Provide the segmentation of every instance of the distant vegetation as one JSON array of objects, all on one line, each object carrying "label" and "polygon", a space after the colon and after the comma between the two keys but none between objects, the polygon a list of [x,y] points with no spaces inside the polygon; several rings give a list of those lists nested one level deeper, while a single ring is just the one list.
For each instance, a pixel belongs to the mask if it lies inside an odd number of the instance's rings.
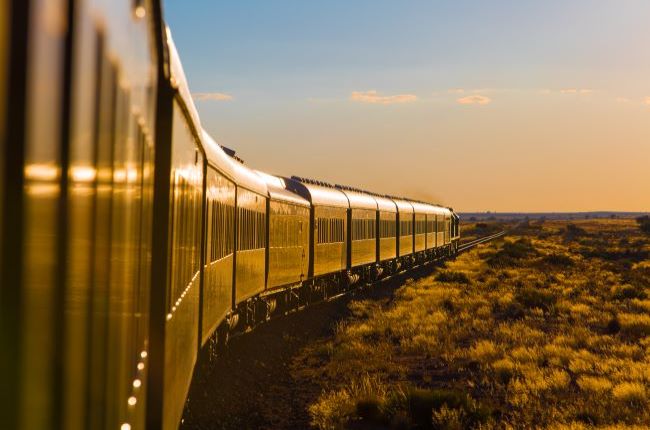
[{"label": "distant vegetation", "polygon": [[536,428],[579,429],[596,427],[619,428],[648,428],[650,424],[650,266],[650,237],[642,235],[631,218],[566,222],[548,221],[520,226],[516,234],[463,255],[426,279],[408,282],[389,299],[353,301],[350,306],[352,317],[338,325],[335,338],[309,347],[300,358],[300,377],[320,384],[324,392],[309,408],[314,426],[320,429],[393,429]]},{"label": "distant vegetation", "polygon": [[646,234],[650,235],[650,216],[645,215],[647,216],[638,217],[636,220],[638,224],[641,231]]}]

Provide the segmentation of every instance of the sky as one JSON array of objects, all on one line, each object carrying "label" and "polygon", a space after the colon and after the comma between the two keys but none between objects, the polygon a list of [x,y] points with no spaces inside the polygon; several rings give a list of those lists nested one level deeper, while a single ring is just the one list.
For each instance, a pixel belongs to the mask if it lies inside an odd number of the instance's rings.
[{"label": "sky", "polygon": [[459,211],[650,211],[650,1],[646,0],[408,0],[331,0],[325,1],[269,0],[165,0],[164,12],[180,54],[203,127],[221,144],[235,149],[248,166],[282,176],[299,175],[448,205]]}]

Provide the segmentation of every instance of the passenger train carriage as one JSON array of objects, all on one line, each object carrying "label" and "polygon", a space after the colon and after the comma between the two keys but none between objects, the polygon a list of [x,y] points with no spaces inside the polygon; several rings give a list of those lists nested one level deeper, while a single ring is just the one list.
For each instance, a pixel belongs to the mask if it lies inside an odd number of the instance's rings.
[{"label": "passenger train carriage", "polygon": [[0,0],[0,341],[0,416],[4,427],[20,429],[95,429],[176,428],[179,424],[199,350],[223,348],[231,332],[247,330],[264,321],[412,267],[456,253],[459,239],[459,217],[449,208],[304,178],[275,176],[250,168],[223,148],[202,127],[174,44],[163,22],[160,2],[151,0]]}]

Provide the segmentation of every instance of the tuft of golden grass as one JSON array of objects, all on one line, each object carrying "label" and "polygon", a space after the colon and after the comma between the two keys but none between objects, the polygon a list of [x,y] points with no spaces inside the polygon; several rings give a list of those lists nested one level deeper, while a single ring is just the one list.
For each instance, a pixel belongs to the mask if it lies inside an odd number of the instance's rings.
[{"label": "tuft of golden grass", "polygon": [[520,226],[512,236],[462,255],[428,278],[407,282],[389,299],[352,301],[350,318],[337,326],[335,338],[303,352],[321,365],[305,374],[322,385],[323,393],[310,409],[314,426],[320,429],[373,428],[535,428],[579,429],[594,428],[650,428],[648,393],[650,375],[650,264],[645,260],[650,253],[650,238],[640,235],[632,220],[574,221],[569,229],[566,222],[550,221]]}]

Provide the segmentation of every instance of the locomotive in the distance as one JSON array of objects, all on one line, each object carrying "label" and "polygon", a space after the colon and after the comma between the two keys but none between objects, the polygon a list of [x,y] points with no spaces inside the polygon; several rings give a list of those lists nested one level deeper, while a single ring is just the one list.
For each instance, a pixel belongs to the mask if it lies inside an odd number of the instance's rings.
[{"label": "locomotive in the distance", "polygon": [[221,347],[233,331],[249,329],[275,315],[286,313],[404,270],[457,252],[460,220],[450,208],[297,177],[279,177],[256,171],[230,155],[204,131],[158,1],[56,0],[0,0],[0,376],[3,380],[0,413],[6,428],[122,429],[178,427],[199,350],[207,346]]}]

